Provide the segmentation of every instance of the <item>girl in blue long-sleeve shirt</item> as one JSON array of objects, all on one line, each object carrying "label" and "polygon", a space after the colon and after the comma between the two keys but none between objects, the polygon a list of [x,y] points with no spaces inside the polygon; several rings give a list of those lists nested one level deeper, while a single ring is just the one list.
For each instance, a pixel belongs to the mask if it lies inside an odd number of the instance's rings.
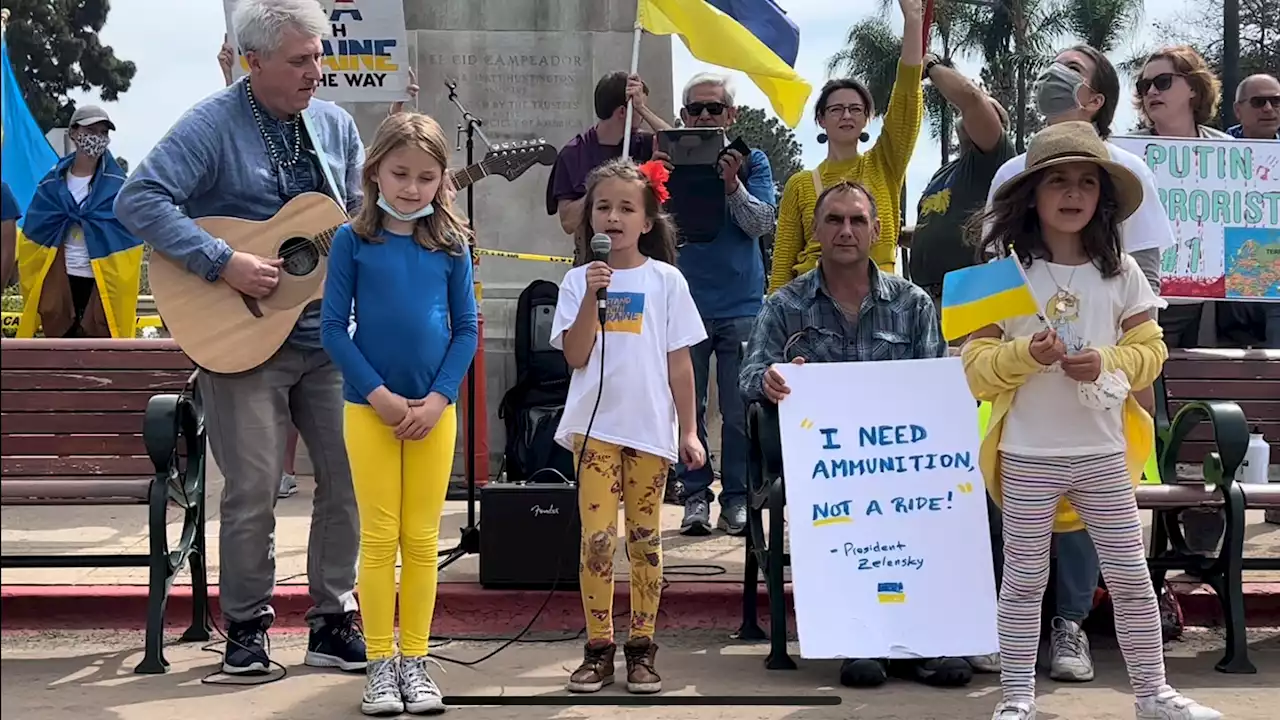
[{"label": "girl in blue long-sleeve shirt", "polygon": [[[344,433],[362,525],[358,588],[368,647],[367,683],[360,707],[365,714],[438,712],[444,709],[440,691],[426,671],[427,645],[436,593],[439,526],[453,461],[457,423],[455,404],[460,385],[477,349],[478,331],[468,227],[453,210],[446,190],[448,147],[440,125],[425,115],[404,112],[385,119],[369,150],[363,173],[365,203],[356,219],[336,232],[330,252],[322,315],[323,345],[344,374]],[[400,655],[394,649],[397,550],[403,557],[400,588]],[[348,331],[353,300],[356,322],[354,335]]]}]

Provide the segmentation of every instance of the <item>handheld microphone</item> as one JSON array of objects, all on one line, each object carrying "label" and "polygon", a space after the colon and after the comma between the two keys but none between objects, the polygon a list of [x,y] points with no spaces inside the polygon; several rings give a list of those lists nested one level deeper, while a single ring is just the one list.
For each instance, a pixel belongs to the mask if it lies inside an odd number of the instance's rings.
[{"label": "handheld microphone", "polygon": [[[599,261],[607,264],[611,249],[611,238],[603,233],[595,233],[590,242],[590,248],[594,261]],[[597,292],[597,304],[600,323],[603,331],[606,315],[606,288],[600,288]]]}]

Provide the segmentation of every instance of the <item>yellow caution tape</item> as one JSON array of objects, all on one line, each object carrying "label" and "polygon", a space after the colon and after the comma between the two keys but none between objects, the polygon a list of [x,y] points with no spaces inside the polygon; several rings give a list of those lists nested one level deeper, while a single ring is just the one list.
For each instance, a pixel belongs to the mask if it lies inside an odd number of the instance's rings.
[{"label": "yellow caution tape", "polygon": [[573,257],[568,257],[554,256],[538,254],[513,252],[479,248],[476,251],[479,255],[527,261],[573,264]]}]

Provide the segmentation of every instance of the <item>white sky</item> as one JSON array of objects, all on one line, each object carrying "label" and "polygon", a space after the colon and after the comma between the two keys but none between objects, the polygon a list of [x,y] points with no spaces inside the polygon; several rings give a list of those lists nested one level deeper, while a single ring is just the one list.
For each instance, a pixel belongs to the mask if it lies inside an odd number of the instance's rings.
[{"label": "white sky", "polygon": [[[113,136],[113,152],[136,164],[187,108],[224,84],[215,59],[226,27],[222,0],[183,0],[187,17],[176,27],[171,20],[174,0],[113,0],[109,20],[102,33],[102,43],[113,46],[120,57],[136,62],[138,69],[131,88],[118,103],[103,103],[93,94],[76,99],[103,104],[121,130]],[[828,58],[840,49],[850,26],[876,11],[877,0],[837,3],[827,0],[777,0],[800,28],[800,49],[796,70],[816,87],[803,121],[795,131],[803,150],[804,165],[810,168],[825,157],[825,146],[816,143],[817,128],[812,122],[810,109],[818,87],[827,79],[825,69]],[[939,146],[923,129],[908,175],[908,198],[917,198],[939,163]],[[673,42],[673,80],[676,98],[688,78],[702,70],[721,70],[695,60],[677,38]],[[1189,0],[1147,0],[1144,27],[1175,14]],[[769,109],[766,98],[743,74],[734,72],[738,103]],[[1115,128],[1130,128],[1137,119],[1129,103],[1121,102]],[[1156,39],[1145,29],[1134,44],[1141,46],[1155,45]],[[960,69],[975,78],[979,65],[961,63]],[[908,218],[914,217],[914,200],[909,201]],[[895,12],[893,22],[901,28],[901,16]],[[582,119],[584,127],[593,120],[588,115]],[[850,9],[832,10],[841,4]],[[870,131],[874,135],[878,128],[874,123]]]}]

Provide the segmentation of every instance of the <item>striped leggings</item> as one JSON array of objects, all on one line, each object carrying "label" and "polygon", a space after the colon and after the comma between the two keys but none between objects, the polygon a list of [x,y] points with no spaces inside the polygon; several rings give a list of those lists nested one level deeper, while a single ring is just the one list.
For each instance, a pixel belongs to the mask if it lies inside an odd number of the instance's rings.
[{"label": "striped leggings", "polygon": [[1065,495],[1084,522],[1096,548],[1102,573],[1114,606],[1117,637],[1136,698],[1153,697],[1166,682],[1162,636],[1156,596],[1145,561],[1142,530],[1132,483],[1122,454],[1069,457],[1030,457],[1002,453],[1004,572],[998,603],[998,625],[1002,666],[1002,686],[1007,702],[1033,702],[1042,597],[1049,573],[1050,544],[1058,500]]}]

